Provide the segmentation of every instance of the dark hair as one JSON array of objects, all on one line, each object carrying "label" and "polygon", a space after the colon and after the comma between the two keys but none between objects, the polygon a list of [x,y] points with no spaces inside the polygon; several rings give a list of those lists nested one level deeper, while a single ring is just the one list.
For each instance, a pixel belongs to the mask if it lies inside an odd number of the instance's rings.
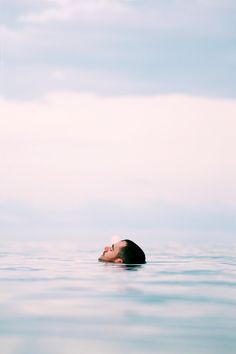
[{"label": "dark hair", "polygon": [[121,240],[126,242],[126,246],[122,247],[119,253],[119,257],[122,259],[125,264],[143,264],[146,262],[145,259],[145,254],[143,251],[137,244],[130,240],[126,239],[125,240]]}]

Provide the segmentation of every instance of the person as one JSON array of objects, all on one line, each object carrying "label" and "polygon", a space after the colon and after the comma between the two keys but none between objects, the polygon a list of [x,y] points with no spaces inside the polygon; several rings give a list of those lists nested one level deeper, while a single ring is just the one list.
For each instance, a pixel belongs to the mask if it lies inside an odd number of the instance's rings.
[{"label": "person", "polygon": [[126,239],[125,239],[111,245],[110,247],[106,246],[102,254],[98,259],[99,261],[116,263],[133,264],[142,264],[146,263],[146,259],[144,251],[135,243],[133,241]]}]

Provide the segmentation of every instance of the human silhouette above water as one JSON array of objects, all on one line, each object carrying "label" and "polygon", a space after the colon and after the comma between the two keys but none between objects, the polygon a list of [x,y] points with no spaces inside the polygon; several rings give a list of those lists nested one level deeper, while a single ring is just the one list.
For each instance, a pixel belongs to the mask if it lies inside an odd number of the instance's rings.
[{"label": "human silhouette above water", "polygon": [[99,261],[116,263],[133,264],[142,264],[146,263],[146,259],[144,251],[135,243],[133,241],[126,239],[125,239],[113,244],[111,245],[113,246],[106,246],[102,254],[98,259]]}]

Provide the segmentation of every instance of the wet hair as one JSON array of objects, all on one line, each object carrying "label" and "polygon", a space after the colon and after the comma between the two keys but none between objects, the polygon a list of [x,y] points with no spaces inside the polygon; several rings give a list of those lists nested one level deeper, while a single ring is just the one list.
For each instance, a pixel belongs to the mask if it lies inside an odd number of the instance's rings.
[{"label": "wet hair", "polygon": [[119,256],[123,261],[126,264],[142,264],[146,263],[145,257],[145,253],[143,251],[137,244],[130,240],[126,239],[125,240],[121,240],[126,242],[126,246],[122,247],[120,251],[119,252]]}]

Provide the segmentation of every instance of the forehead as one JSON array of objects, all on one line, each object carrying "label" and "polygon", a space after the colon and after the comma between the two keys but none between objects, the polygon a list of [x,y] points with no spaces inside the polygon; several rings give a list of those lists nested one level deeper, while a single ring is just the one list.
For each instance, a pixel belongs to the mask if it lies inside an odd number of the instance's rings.
[{"label": "forehead", "polygon": [[126,241],[122,241],[124,240],[120,241],[114,244],[115,247],[118,248],[122,248],[126,246]]}]

